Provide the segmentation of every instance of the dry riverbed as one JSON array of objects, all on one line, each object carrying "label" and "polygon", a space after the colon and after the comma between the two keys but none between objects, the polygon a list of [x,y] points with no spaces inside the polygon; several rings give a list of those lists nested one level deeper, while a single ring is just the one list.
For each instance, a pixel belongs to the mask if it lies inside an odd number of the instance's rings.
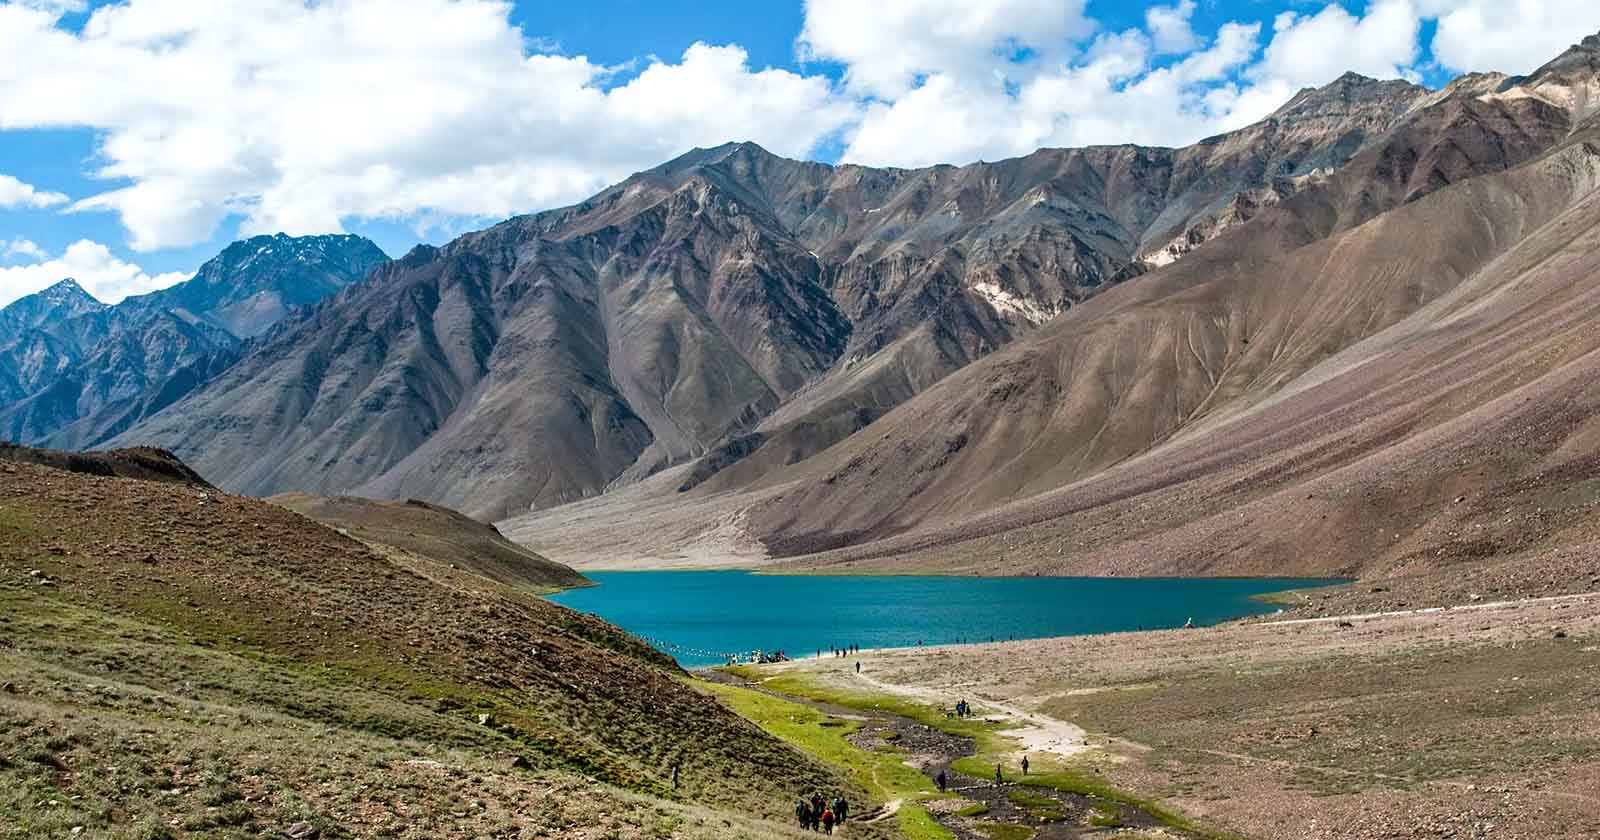
[{"label": "dry riverbed", "polygon": [[876,694],[910,702],[948,704],[965,697],[1005,725],[1035,758],[1159,802],[1217,832],[1252,838],[1592,838],[1600,836],[1600,628],[1600,594],[1499,604],[1484,602],[1443,610],[1318,617],[1306,622],[1299,614],[1203,629],[1036,640],[1001,644],[867,652],[858,676],[852,659],[809,660],[757,670],[773,684],[814,685],[821,692]]}]

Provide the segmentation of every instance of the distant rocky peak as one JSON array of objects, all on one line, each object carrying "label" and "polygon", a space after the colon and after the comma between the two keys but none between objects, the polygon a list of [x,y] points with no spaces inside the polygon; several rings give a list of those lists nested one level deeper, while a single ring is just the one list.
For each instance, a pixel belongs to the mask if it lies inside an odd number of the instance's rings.
[{"label": "distant rocky peak", "polygon": [[73,278],[67,278],[38,293],[41,300],[54,306],[64,306],[100,308],[104,308],[108,306],[92,296]]},{"label": "distant rocky peak", "polygon": [[1379,110],[1402,111],[1416,98],[1427,94],[1427,90],[1403,79],[1379,80],[1353,72],[1347,72],[1322,87],[1303,88],[1287,103],[1272,113],[1270,119],[1291,120],[1342,115],[1355,111],[1374,111]]},{"label": "distant rocky peak", "polygon": [[38,326],[46,320],[59,320],[109,310],[109,306],[95,298],[82,288],[74,279],[68,278],[36,293],[23,297],[0,309],[0,323],[12,330],[19,330]]}]

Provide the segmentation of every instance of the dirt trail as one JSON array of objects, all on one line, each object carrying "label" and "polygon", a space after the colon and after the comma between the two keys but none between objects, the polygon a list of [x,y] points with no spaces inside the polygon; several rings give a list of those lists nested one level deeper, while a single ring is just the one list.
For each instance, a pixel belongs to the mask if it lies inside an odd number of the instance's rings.
[{"label": "dirt trail", "polygon": [[[1032,840],[1078,840],[1106,835],[1111,826],[1148,830],[1160,827],[1160,821],[1138,807],[1049,788],[1027,785],[1009,773],[1004,781],[958,773],[953,764],[977,752],[973,740],[882,711],[842,714],[843,708],[801,696],[791,695],[717,671],[704,671],[699,676],[715,681],[739,685],[865,724],[850,740],[855,747],[876,752],[892,751],[931,782],[943,773],[948,786],[937,798],[913,800],[959,840],[989,840],[996,831],[1027,829]],[[1001,702],[988,707],[1020,725],[1017,731],[1035,734],[1037,742],[1054,745],[1059,756],[1082,750],[1082,730]],[[858,681],[879,691],[942,706],[950,705],[946,695],[939,692],[885,683],[861,674]],[[897,797],[837,829],[848,836],[852,824],[877,824],[893,820],[907,801]],[[1190,833],[1170,828],[1159,828],[1168,838],[1194,838]]]},{"label": "dirt trail", "polygon": [[[1045,752],[1069,758],[1088,749],[1087,734],[1083,729],[1071,723],[1026,710],[1012,704],[986,698],[981,701],[984,708],[995,711],[1008,722],[1017,724],[1004,730],[1005,735],[1018,741],[1022,752]],[[946,706],[950,704],[949,692],[885,682],[864,673],[854,674],[855,679],[879,691],[918,700],[937,706]]]}]

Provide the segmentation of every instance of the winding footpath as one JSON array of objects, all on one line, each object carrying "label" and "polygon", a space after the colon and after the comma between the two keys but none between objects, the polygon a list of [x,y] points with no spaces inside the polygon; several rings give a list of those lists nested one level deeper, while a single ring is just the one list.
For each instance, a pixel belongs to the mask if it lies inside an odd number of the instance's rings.
[{"label": "winding footpath", "polygon": [[[981,703],[985,709],[994,711],[1007,722],[1017,724],[1002,731],[1003,734],[1018,741],[1023,752],[1044,752],[1070,758],[1089,749],[1086,732],[1081,727],[1046,715],[1028,711],[1012,704],[985,698]],[[950,706],[949,692],[884,682],[864,673],[853,674],[856,680],[882,692],[920,701],[939,707]]]}]

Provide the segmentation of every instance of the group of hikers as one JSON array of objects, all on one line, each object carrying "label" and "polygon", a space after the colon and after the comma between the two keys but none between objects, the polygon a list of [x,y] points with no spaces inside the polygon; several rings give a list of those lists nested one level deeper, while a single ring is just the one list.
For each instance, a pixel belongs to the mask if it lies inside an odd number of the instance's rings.
[{"label": "group of hikers", "polygon": [[954,707],[955,716],[959,718],[966,718],[973,715],[972,707],[964,700],[959,700]]},{"label": "group of hikers", "polygon": [[835,797],[830,804],[818,791],[808,800],[803,797],[796,802],[795,815],[801,830],[819,831],[831,835],[835,826],[843,823],[847,820],[849,811],[849,802],[842,796]]},{"label": "group of hikers", "polygon": [[[860,652],[860,645],[851,644],[841,647],[830,645],[829,650],[831,655],[836,658],[843,658]],[[822,652],[820,647],[817,652],[818,658],[821,658]]]}]

